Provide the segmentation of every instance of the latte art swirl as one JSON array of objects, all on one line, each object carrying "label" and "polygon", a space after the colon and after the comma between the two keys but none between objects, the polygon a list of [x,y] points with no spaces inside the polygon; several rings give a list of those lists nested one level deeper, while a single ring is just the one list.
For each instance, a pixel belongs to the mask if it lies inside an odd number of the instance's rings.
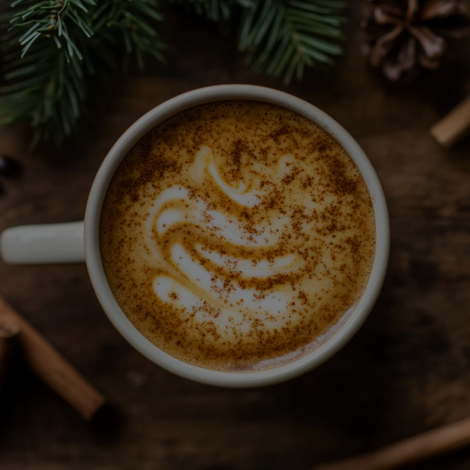
[{"label": "latte art swirl", "polygon": [[313,123],[282,108],[251,102],[227,102],[194,108],[171,119],[147,135],[125,159],[109,188],[102,215],[101,245],[106,273],[114,294],[124,311],[143,334],[164,350],[185,361],[220,370],[271,367],[304,353],[315,346],[357,303],[367,281],[373,256],[375,231],[370,198],[359,171],[338,143]]},{"label": "latte art swirl", "polygon": [[[282,242],[293,229],[293,218],[285,215],[273,215],[259,224],[247,224],[246,220],[241,220],[239,209],[250,210],[256,209],[269,195],[269,189],[256,189],[248,190],[242,181],[237,188],[230,186],[216,168],[211,147],[203,146],[199,151],[189,172],[192,177],[193,187],[212,187],[214,196],[207,198],[196,190],[175,185],[162,192],[152,208],[145,227],[146,240],[151,252],[165,273],[156,277],[153,282],[155,293],[160,300],[171,304],[186,316],[194,315],[194,322],[212,322],[218,335],[236,339],[238,333],[250,331],[251,325],[263,319],[266,328],[281,328],[293,317],[286,314],[288,307],[296,304],[295,294],[290,283],[294,278],[298,281],[302,276],[301,271],[310,260],[301,259],[295,246],[289,247],[287,252]],[[280,182],[285,175],[285,161],[293,159],[288,156],[279,161],[277,178]],[[221,197],[227,199],[223,211],[218,207],[217,202]],[[175,231],[186,233],[181,242],[174,235]]]}]

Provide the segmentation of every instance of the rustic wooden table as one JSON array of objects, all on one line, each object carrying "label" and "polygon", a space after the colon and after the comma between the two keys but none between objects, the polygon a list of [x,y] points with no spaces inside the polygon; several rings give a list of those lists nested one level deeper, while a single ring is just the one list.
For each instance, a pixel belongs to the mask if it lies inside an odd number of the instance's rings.
[{"label": "rustic wooden table", "polygon": [[[192,383],[159,369],[132,349],[113,328],[99,306],[83,266],[14,267],[0,263],[0,292],[108,397],[113,407],[92,423],[87,423],[18,362],[0,397],[0,468],[7,470],[68,470],[198,469],[213,470],[312,469],[316,463],[364,452],[428,429],[470,415],[470,140],[465,141],[452,151],[440,149],[427,133],[432,124],[470,91],[470,43],[462,44],[445,69],[411,87],[392,87],[369,71],[361,55],[357,12],[353,11],[346,57],[329,76],[312,70],[302,83],[290,86],[286,90],[319,106],[345,126],[364,148],[383,183],[390,210],[392,234],[390,265],[383,291],[371,316],[356,337],[330,361],[309,374],[285,384],[257,390],[225,390]],[[81,220],[94,174],[111,145],[134,120],[159,103],[182,92],[205,85],[244,82],[282,88],[281,83],[254,76],[245,70],[232,42],[218,37],[216,28],[188,17],[178,17],[167,30],[166,39],[176,46],[169,51],[169,67],[115,82],[102,98],[80,136],[69,141],[61,152],[45,151],[31,156],[26,149],[26,134],[19,128],[0,133],[0,152],[19,156],[24,162],[24,176],[20,181],[6,183],[6,195],[0,199],[0,229],[19,224]],[[457,470],[470,468],[470,450],[463,450],[412,468]]]}]

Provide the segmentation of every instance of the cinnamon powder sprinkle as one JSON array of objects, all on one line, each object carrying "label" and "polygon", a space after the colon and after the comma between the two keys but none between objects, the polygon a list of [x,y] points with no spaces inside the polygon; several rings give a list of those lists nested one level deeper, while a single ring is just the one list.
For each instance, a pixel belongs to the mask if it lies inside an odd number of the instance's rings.
[{"label": "cinnamon powder sprinkle", "polygon": [[108,189],[101,216],[100,243],[106,276],[117,301],[130,320],[142,334],[161,349],[179,359],[201,367],[217,370],[246,370],[278,366],[312,350],[334,333],[341,320],[351,313],[361,298],[371,271],[375,250],[375,224],[372,203],[365,183],[358,169],[348,154],[334,138],[308,119],[278,106],[248,101],[227,101],[197,106],[174,116],[153,129],[136,144],[120,165]]}]

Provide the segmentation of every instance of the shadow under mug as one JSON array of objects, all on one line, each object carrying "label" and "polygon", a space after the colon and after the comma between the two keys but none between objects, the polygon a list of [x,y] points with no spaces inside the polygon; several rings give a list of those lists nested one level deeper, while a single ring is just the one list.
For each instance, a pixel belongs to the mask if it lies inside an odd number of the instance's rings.
[{"label": "shadow under mug", "polygon": [[[267,88],[248,85],[218,85],[187,92],[163,103],[147,113],[131,126],[114,145],[104,160],[94,180],[87,203],[85,221],[62,224],[13,227],[2,233],[0,244],[2,256],[5,262],[12,264],[41,264],[86,262],[90,278],[96,294],[109,319],[126,340],[141,353],[157,365],[180,376],[199,382],[212,385],[237,388],[262,386],[286,381],[307,372],[325,361],[346,344],[363,323],[371,310],[382,286],[388,261],[389,241],[389,224],[387,207],[382,188],[373,167],[356,141],[333,119],[309,103],[285,93]],[[188,108],[205,103],[228,100],[250,100],[276,104],[302,115],[321,126],[339,142],[349,154],[361,172],[366,183],[372,200],[376,226],[376,248],[373,266],[367,286],[356,307],[334,334],[316,349],[292,362],[270,369],[258,371],[226,372],[205,369],[181,361],[166,353],[154,345],[141,334],[128,319],[117,303],[107,282],[100,255],[99,230],[101,209],[108,186],[117,168],[130,149],[151,129],[168,118]]]}]

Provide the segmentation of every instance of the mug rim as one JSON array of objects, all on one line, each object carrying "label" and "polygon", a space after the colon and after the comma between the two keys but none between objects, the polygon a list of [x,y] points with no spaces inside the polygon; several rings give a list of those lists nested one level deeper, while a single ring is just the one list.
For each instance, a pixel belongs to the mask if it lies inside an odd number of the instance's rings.
[{"label": "mug rim", "polygon": [[[145,114],[127,129],[112,147],[103,161],[93,182],[87,204],[85,216],[85,254],[87,267],[95,293],[104,311],[113,325],[130,344],[148,359],[163,368],[182,377],[205,384],[235,388],[257,387],[282,382],[303,374],[326,361],[350,340],[367,318],[381,289],[387,268],[389,249],[389,222],[387,205],[381,184],[371,163],[358,143],[343,127],[327,114],[308,102],[281,91],[260,86],[232,84],[211,86],[190,91],[165,101]],[[354,310],[333,335],[317,348],[286,364],[273,368],[258,371],[226,372],[207,369],[186,363],[166,353],[152,343],[131,323],[118,304],[108,284],[101,258],[99,236],[101,209],[110,182],[117,168],[134,144],[151,129],[172,116],[184,110],[201,104],[229,100],[250,100],[279,105],[306,117],[319,125],[337,140],[352,158],[364,178],[373,204],[376,232],[376,242],[374,262],[365,291]]]}]

